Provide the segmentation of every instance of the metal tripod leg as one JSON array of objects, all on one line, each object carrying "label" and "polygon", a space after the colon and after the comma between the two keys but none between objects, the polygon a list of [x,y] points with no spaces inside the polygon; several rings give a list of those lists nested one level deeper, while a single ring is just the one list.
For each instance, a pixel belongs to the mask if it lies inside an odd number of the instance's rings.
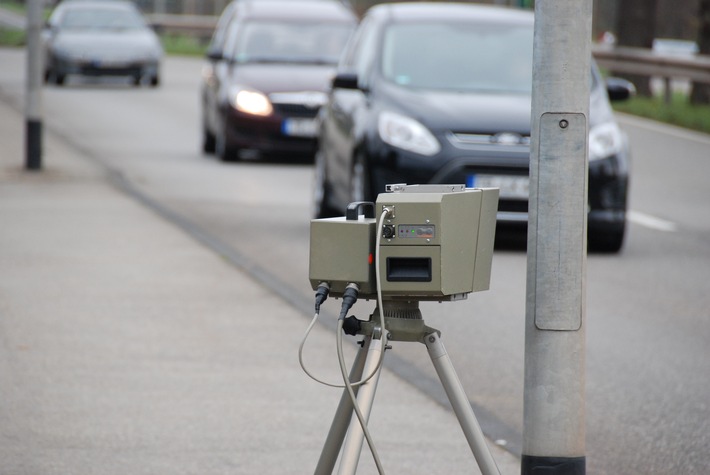
[{"label": "metal tripod leg", "polygon": [[475,458],[483,475],[500,475],[499,470],[487,446],[484,436],[463,388],[438,333],[434,332],[425,336],[424,341],[433,364],[463,431]]},{"label": "metal tripod leg", "polygon": [[[373,371],[377,371],[372,378],[361,386],[357,394],[357,403],[363,417],[365,425],[368,422],[381,370],[377,368],[383,348],[383,343],[382,339],[373,339],[369,336],[365,339],[370,341],[363,371],[363,374],[370,375]],[[364,433],[362,427],[358,421],[353,421],[344,446],[339,469],[339,475],[354,475],[356,471],[359,460],[364,438]]]},{"label": "metal tripod leg", "polygon": [[[389,341],[425,342],[429,355],[478,465],[483,475],[501,475],[493,458],[464,390],[441,340],[438,331],[424,325],[417,307],[409,309],[411,315],[415,316],[404,319],[386,317]],[[342,453],[338,475],[354,475],[357,468],[364,438],[364,433],[358,421],[351,421],[354,407],[346,389],[342,396],[315,473],[315,475],[328,475],[332,472],[342,447]],[[377,368],[383,348],[382,339],[373,339],[371,335],[377,327],[373,326],[368,328],[363,324],[364,331],[360,334],[366,335],[364,345],[358,352],[349,377],[353,382],[361,379],[363,374],[369,375]],[[380,374],[380,368],[367,383],[352,389],[356,392],[358,405],[367,424],[369,418]]]},{"label": "metal tripod leg", "polygon": [[[344,390],[338,406],[326,440],[317,466],[313,475],[328,475],[332,474],[336,462],[350,423],[353,413],[353,405],[347,390]],[[357,353],[350,372],[349,378],[351,382],[356,382],[362,378],[365,362],[371,339],[366,338]],[[358,394],[360,386],[354,386],[353,391]]]}]

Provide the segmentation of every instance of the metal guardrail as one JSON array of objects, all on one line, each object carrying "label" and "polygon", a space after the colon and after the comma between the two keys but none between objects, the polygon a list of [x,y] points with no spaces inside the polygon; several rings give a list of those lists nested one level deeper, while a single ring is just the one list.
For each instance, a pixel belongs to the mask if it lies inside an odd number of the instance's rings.
[{"label": "metal guardrail", "polygon": [[[670,83],[672,79],[682,79],[705,84],[710,84],[710,56],[704,55],[694,55],[690,57],[682,57],[659,54],[648,49],[624,47],[612,47],[601,45],[593,45],[592,51],[595,58],[600,66],[616,73],[627,73],[660,78],[664,81],[666,100],[670,100]],[[169,34],[183,34],[196,36],[206,41],[211,37],[218,20],[218,16],[202,15],[158,14],[149,14],[146,19],[158,32]],[[3,10],[4,17],[0,18],[5,25],[22,29],[24,25],[24,18],[20,15]]]},{"label": "metal guardrail", "polygon": [[218,16],[194,15],[162,14],[146,14],[147,20],[158,33],[165,33],[186,34],[208,40],[212,35],[218,21]]},{"label": "metal guardrail", "polygon": [[[662,78],[665,84],[666,99],[670,100],[670,80],[675,79],[682,79],[705,84],[710,84],[710,56],[696,55],[689,57],[682,57],[659,54],[649,49],[625,47],[612,47],[601,45],[594,45],[591,50],[597,62],[600,66],[616,73],[638,74],[644,76]],[[160,32],[190,34],[205,38],[210,38],[217,23],[218,17],[214,16],[159,14],[148,15],[150,23]]]},{"label": "metal guardrail", "polygon": [[710,56],[704,55],[694,55],[686,57],[659,54],[648,49],[625,47],[607,47],[595,45],[592,50],[594,57],[599,65],[615,73],[621,73],[636,74],[644,76],[661,78],[664,82],[664,94],[666,102],[671,102],[671,87],[670,83],[672,79],[683,79],[704,84],[710,84]]},{"label": "metal guardrail", "polygon": [[26,17],[18,14],[10,10],[5,9],[0,6],[0,28],[3,28],[19,30],[26,30]]}]

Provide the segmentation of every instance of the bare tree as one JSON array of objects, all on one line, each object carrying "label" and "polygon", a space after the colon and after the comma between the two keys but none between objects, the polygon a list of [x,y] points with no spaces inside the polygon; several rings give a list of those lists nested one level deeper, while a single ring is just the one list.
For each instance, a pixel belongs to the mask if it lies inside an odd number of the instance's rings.
[{"label": "bare tree", "polygon": [[[698,29],[697,41],[700,54],[710,55],[710,0],[699,0]],[[697,105],[702,104],[710,104],[710,84],[693,83],[690,99],[691,104]]]},{"label": "bare tree", "polygon": [[[655,34],[657,4],[659,0],[622,0],[618,2],[617,27],[618,46],[625,46],[647,48],[651,48]],[[646,76],[624,74],[618,74],[633,82],[636,86],[638,95],[651,96],[650,79]]]}]

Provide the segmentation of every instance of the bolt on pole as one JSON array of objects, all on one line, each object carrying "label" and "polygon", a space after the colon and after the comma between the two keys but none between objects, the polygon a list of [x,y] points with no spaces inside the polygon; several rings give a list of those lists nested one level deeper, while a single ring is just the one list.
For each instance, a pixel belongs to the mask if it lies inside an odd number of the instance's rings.
[{"label": "bolt on pole", "polygon": [[40,170],[42,166],[42,92],[43,64],[41,38],[41,32],[43,24],[43,0],[27,0],[27,39],[26,102],[25,112],[26,120],[26,157],[25,164],[27,170]]},{"label": "bolt on pole", "polygon": [[526,308],[523,451],[521,474],[546,473],[582,475],[586,472],[585,444],[585,347],[588,138],[589,95],[591,75],[591,34],[592,0],[536,0],[535,5],[535,25],[533,63],[532,121]]}]

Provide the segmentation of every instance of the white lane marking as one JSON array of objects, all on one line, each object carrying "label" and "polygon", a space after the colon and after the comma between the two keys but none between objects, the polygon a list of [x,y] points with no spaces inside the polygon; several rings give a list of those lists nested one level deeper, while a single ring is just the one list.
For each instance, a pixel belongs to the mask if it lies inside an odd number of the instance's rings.
[{"label": "white lane marking", "polygon": [[651,229],[668,232],[675,232],[679,229],[675,223],[640,212],[632,210],[627,211],[627,218],[634,223]]}]

